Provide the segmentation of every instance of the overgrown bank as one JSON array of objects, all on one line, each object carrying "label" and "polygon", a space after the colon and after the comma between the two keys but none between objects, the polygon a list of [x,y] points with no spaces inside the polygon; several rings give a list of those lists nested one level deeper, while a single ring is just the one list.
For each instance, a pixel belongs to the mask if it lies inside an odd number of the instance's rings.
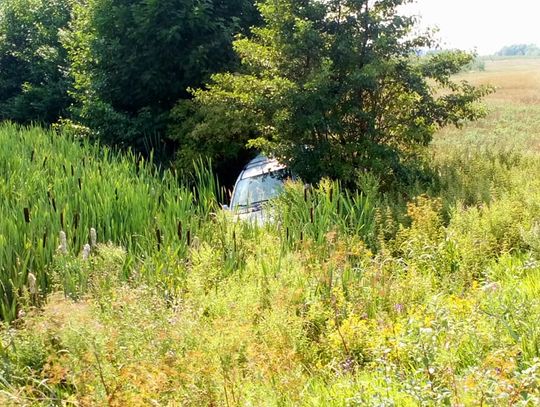
[{"label": "overgrown bank", "polygon": [[[156,175],[151,166],[86,147],[38,129],[24,131],[11,126],[3,126],[2,189],[2,240],[3,266],[13,259],[2,290],[16,281],[17,322],[2,331],[2,402],[10,404],[141,405],[438,405],[442,404],[535,405],[539,403],[540,291],[539,213],[540,181],[531,176],[540,170],[540,159],[529,146],[535,144],[535,105],[528,106],[527,120],[514,127],[512,109],[525,109],[517,103],[509,109],[493,104],[495,115],[460,133],[447,132],[438,138],[432,162],[437,182],[412,186],[407,193],[412,199],[378,193],[375,179],[364,177],[365,194],[348,197],[330,182],[305,194],[301,186],[292,186],[279,202],[282,222],[261,229],[237,224],[215,209],[215,189],[208,174],[198,181],[204,192],[195,193],[168,175]],[[97,244],[86,259],[81,252],[91,226],[97,229]],[[63,210],[68,243],[67,255],[56,251]],[[498,130],[501,135],[496,145],[483,142]],[[43,228],[49,228],[47,241],[43,250]],[[24,208],[29,208],[30,223],[26,223]],[[37,287],[28,278],[29,272],[36,277]]]}]

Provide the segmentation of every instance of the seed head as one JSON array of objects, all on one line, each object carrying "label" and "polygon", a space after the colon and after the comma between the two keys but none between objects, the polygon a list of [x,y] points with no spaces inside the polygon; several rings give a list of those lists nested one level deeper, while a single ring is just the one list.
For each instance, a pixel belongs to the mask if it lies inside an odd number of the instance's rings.
[{"label": "seed head", "polygon": [[82,258],[83,260],[87,260],[90,254],[91,248],[91,247],[88,243],[84,245],[82,252]]},{"label": "seed head", "polygon": [[90,244],[91,248],[95,248],[97,243],[97,236],[96,229],[92,227],[90,230]]},{"label": "seed head", "polygon": [[61,254],[66,255],[67,253],[67,241],[66,234],[64,231],[60,231],[59,236],[60,244],[58,248],[58,250]]},{"label": "seed head", "polygon": [[37,280],[34,274],[30,272],[27,277],[28,287],[29,290],[31,294],[37,294]]}]

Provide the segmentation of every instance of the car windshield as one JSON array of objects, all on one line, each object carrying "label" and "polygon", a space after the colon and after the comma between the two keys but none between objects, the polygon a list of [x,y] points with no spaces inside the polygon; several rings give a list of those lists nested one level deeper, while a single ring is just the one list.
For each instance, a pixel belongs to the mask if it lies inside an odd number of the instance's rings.
[{"label": "car windshield", "polygon": [[248,207],[252,205],[266,201],[278,195],[283,189],[285,179],[289,177],[289,172],[285,169],[280,170],[242,179],[237,184],[231,204],[232,207]]}]

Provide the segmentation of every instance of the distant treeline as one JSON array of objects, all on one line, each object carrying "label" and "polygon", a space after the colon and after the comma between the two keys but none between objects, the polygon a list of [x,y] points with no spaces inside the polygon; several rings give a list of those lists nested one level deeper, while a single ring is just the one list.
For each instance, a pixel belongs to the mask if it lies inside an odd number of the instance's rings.
[{"label": "distant treeline", "polygon": [[534,44],[515,44],[507,46],[502,48],[494,55],[499,56],[540,56],[540,47]]}]

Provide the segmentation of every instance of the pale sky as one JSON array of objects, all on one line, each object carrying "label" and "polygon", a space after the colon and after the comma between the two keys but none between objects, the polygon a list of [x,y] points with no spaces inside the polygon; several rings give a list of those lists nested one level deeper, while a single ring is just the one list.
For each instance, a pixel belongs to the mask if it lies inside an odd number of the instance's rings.
[{"label": "pale sky", "polygon": [[438,36],[442,41],[443,48],[458,48],[470,51],[476,49],[480,55],[492,54],[507,45],[522,43],[533,43],[540,46],[540,0],[417,0],[415,4],[406,6],[407,11],[422,17],[420,26],[427,27],[438,26],[439,30]]}]

